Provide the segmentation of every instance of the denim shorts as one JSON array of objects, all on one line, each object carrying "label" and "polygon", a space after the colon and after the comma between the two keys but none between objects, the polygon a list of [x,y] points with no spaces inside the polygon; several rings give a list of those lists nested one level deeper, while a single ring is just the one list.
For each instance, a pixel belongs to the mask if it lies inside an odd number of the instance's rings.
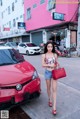
[{"label": "denim shorts", "polygon": [[46,80],[50,80],[52,77],[52,71],[50,71],[46,69],[45,72],[45,78]]}]

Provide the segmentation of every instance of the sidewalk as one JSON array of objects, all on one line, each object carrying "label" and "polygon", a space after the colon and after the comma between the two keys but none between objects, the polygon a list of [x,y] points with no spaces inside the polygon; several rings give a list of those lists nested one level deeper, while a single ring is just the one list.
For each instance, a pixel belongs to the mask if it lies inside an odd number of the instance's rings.
[{"label": "sidewalk", "polygon": [[[59,81],[58,82],[58,86],[57,101],[57,110],[58,114],[55,116],[51,114],[52,108],[50,107],[48,107],[48,102],[46,101],[48,101],[46,92],[46,88],[45,81],[43,75],[39,76],[41,77],[42,88],[42,92],[40,97],[38,99],[34,100],[31,102],[27,104],[22,106],[22,109],[33,119],[79,119],[80,117],[80,91],[77,90]],[[61,78],[60,80],[62,80]]]}]

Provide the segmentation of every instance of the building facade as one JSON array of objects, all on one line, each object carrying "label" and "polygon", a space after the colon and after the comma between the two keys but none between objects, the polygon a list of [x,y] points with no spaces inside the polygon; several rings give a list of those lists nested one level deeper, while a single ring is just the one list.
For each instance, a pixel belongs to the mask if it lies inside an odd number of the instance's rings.
[{"label": "building facade", "polygon": [[30,36],[26,35],[25,27],[24,18],[24,0],[0,0],[0,19],[1,17],[0,23],[1,27],[0,25],[1,29],[0,27],[1,30],[0,37],[1,40],[18,41],[19,41],[19,42],[23,40],[24,42],[26,39],[30,39],[28,37]]},{"label": "building facade", "polygon": [[30,34],[30,41],[38,45],[40,45],[42,43],[46,43],[50,37],[53,37],[53,40],[59,43],[59,44],[63,44],[64,46],[69,47],[73,45],[77,46],[77,22],[78,4],[78,0],[30,0],[24,0],[24,16],[26,27],[26,32],[29,32]]}]

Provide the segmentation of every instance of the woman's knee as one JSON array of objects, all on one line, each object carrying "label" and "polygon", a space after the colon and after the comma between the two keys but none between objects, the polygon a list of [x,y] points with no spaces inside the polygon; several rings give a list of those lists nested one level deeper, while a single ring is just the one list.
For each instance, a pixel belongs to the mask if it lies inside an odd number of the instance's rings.
[{"label": "woman's knee", "polygon": [[52,91],[54,92],[57,92],[57,88],[52,87]]}]

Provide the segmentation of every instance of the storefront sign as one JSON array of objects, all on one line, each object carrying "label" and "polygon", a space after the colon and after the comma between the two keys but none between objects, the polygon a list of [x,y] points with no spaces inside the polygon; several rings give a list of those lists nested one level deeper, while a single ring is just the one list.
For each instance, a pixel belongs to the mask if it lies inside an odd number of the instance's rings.
[{"label": "storefront sign", "polygon": [[25,23],[23,22],[18,22],[18,29],[25,29]]},{"label": "storefront sign", "polygon": [[4,27],[4,31],[10,31],[10,28],[8,27]]},{"label": "storefront sign", "polygon": [[63,21],[64,19],[64,14],[55,12],[53,14],[53,19],[55,20],[59,20]]}]

